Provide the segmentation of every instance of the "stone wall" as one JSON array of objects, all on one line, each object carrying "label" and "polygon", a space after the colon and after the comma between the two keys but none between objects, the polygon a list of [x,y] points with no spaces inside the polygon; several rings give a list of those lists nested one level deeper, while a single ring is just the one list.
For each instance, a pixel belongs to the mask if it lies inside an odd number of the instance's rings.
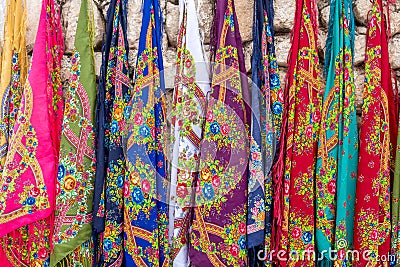
[{"label": "stone wall", "polygon": [[[287,65],[287,58],[290,48],[290,32],[293,26],[295,7],[295,0],[275,0],[275,15],[276,49],[277,57],[283,79]],[[371,6],[370,0],[356,0],[354,6],[354,12],[356,21],[355,58],[355,74],[357,94],[357,105],[359,110],[362,99],[362,92],[364,75],[363,66],[365,48],[367,16]],[[178,0],[160,0],[163,12],[165,27],[163,43],[164,68],[173,69],[175,56],[179,14]],[[65,50],[63,74],[63,80],[67,81],[69,72],[70,58],[72,51],[80,4],[80,0],[60,0],[62,7],[62,21],[65,38]],[[253,0],[236,0],[235,2],[240,31],[244,45],[247,72],[251,71],[252,30]],[[128,38],[130,50],[130,64],[133,69],[135,65],[141,20],[141,8],[142,0],[129,0],[128,23]],[[398,80],[400,81],[400,1],[397,0],[395,5],[390,7],[391,11],[390,21],[392,38],[390,42],[391,65],[396,71]],[[95,37],[95,51],[97,74],[101,63],[101,44],[105,28],[106,14],[110,0],[93,0],[93,6],[96,32]],[[214,9],[213,0],[197,0],[199,22],[207,52],[209,46],[210,34],[210,29],[212,25]],[[27,0],[28,8],[28,18],[27,39],[28,51],[32,50],[36,33],[41,4],[41,0]],[[329,0],[317,0],[319,13],[319,46],[322,63],[327,32],[327,27],[329,16]],[[167,79],[167,86],[172,88],[172,79]],[[0,17],[3,17],[1,11],[5,8],[0,5]]]}]

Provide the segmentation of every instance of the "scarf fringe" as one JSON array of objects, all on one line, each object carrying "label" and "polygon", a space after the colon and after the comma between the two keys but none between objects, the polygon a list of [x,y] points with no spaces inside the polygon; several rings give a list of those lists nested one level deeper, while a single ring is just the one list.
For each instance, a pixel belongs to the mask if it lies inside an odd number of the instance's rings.
[{"label": "scarf fringe", "polygon": [[80,245],[73,251],[55,265],[55,267],[77,267],[75,266],[84,267],[92,267],[93,265],[94,260],[93,245],[93,240],[91,239],[84,242],[84,243]]}]

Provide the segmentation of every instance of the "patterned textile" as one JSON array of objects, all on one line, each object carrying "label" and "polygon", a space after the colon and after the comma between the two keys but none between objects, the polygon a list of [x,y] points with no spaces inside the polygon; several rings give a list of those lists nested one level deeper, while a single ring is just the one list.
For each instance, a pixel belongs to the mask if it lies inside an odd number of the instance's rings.
[{"label": "patterned textile", "polygon": [[338,257],[334,265],[346,266],[350,264],[346,256],[346,252],[353,247],[354,206],[358,159],[358,134],[355,103],[355,91],[353,67],[354,39],[354,19],[351,0],[343,0],[339,1],[331,1],[331,11],[325,61],[325,68],[327,80],[321,117],[321,129],[319,137],[318,156],[316,171],[316,237],[317,251],[320,252],[318,266],[333,266],[329,251],[338,250]]},{"label": "patterned textile", "polygon": [[276,60],[273,36],[273,0],[256,0],[254,10],[253,43],[252,68],[252,98],[251,102],[252,110],[250,157],[249,165],[248,206],[247,228],[250,263],[252,265],[252,260],[257,257],[258,249],[255,249],[255,255],[251,249],[265,243],[265,250],[270,252],[271,234],[272,210],[272,180],[270,173],[276,150],[279,143],[283,110],[283,91],[280,84],[278,65]]},{"label": "patterned textile", "polygon": [[168,184],[166,170],[167,164],[165,155],[166,151],[166,132],[167,134],[165,91],[161,43],[162,39],[162,27],[161,8],[158,0],[144,0],[142,24],[139,45],[134,87],[132,91],[131,109],[127,135],[126,158],[127,173],[125,177],[124,192],[124,220],[125,258],[127,266],[169,266],[168,222],[167,188]]},{"label": "patterned textile", "polygon": [[274,223],[273,227],[274,247],[275,251],[281,250],[279,257],[288,259],[277,262],[278,266],[315,266],[312,257],[307,257],[308,252],[312,253],[314,249],[314,229],[315,225],[314,214],[314,175],[317,152],[317,144],[321,115],[321,83],[317,45],[317,23],[315,11],[316,3],[312,0],[297,1],[294,29],[292,33],[292,45],[290,57],[285,95],[285,105],[284,120],[281,138],[279,159],[273,170],[274,186]]},{"label": "patterned textile", "polygon": [[391,160],[395,153],[398,124],[397,123],[398,115],[396,111],[394,97],[389,60],[386,23],[382,4],[382,0],[374,0],[370,19],[368,24],[365,61],[365,76],[362,112],[362,122],[360,132],[360,150],[355,211],[354,246],[360,253],[369,252],[369,258],[362,257],[354,262],[354,266],[388,266],[388,261],[380,261],[380,256],[389,255],[390,249],[391,227],[390,191],[391,179]]},{"label": "patterned textile", "polygon": [[92,266],[93,246],[89,240],[92,233],[91,221],[92,217],[92,209],[93,187],[95,170],[94,131],[93,127],[94,121],[96,90],[96,79],[94,65],[93,42],[93,21],[89,18],[88,1],[82,0],[76,33],[69,86],[65,96],[65,107],[58,170],[56,189],[56,207],[53,240],[55,245],[51,255],[51,267],[56,265],[63,266],[72,260],[76,266]]},{"label": "patterned textile", "polygon": [[18,266],[22,264],[30,266],[47,266],[49,262],[49,254],[51,243],[50,233],[53,225],[52,215],[55,201],[56,155],[56,148],[51,135],[52,123],[50,119],[54,109],[52,104],[54,92],[61,88],[60,75],[60,68],[63,43],[58,6],[51,0],[44,0],[33,55],[32,64],[28,79],[22,93],[21,103],[15,119],[13,134],[9,141],[9,148],[1,178],[0,205],[0,233],[3,251],[0,255],[1,262],[13,266]]},{"label": "patterned textile", "polygon": [[128,103],[130,99],[131,83],[129,77],[128,54],[128,46],[126,33],[127,5],[127,0],[112,0],[108,12],[107,35],[103,48],[103,58],[97,100],[97,131],[96,178],[93,205],[93,232],[95,239],[96,252],[100,252],[96,263],[100,266],[121,266],[123,259],[123,206],[124,196],[123,192],[125,171],[125,161],[122,136],[126,126],[126,121],[130,113]]},{"label": "patterned textile", "polygon": [[207,105],[206,120],[203,133],[200,156],[200,174],[196,184],[193,229],[191,235],[190,260],[196,266],[247,266],[246,235],[247,199],[247,189],[249,146],[249,125],[250,121],[249,96],[242,45],[233,0],[218,0],[216,4],[216,13],[214,21],[213,44],[212,56],[215,61],[213,68],[212,87],[209,101]]},{"label": "patterned textile", "polygon": [[[27,67],[26,42],[25,38],[26,28],[26,13],[23,1],[19,0],[11,0],[6,2],[8,8],[5,29],[5,38],[1,60],[0,91],[1,103],[0,126],[0,172],[2,171],[6,157],[9,139],[13,133],[16,115],[17,115],[21,98],[22,87],[26,80],[27,74]],[[16,17],[15,14],[21,14]]]},{"label": "patterned textile", "polygon": [[[397,145],[395,151],[395,163],[394,172],[393,185],[391,199],[391,217],[392,215],[391,221],[392,225],[391,246],[391,255],[395,255],[396,262],[391,258],[391,266],[399,266],[400,264],[399,260],[400,258],[400,207],[399,203],[400,193],[400,126],[399,124],[398,132],[397,141]],[[395,88],[395,93],[398,92],[397,82],[398,81],[394,80]],[[397,109],[396,114],[399,114]],[[400,120],[397,120],[398,125]],[[397,103],[397,107],[399,107],[398,102]],[[396,79],[396,77],[393,78]]]},{"label": "patterned textile", "polygon": [[[0,4],[0,59],[1,57],[1,52],[3,44],[4,36],[4,27],[6,16],[6,5],[7,1],[1,1]],[[1,58],[0,60],[0,68],[1,66]]]},{"label": "patterned textile", "polygon": [[191,224],[192,208],[192,193],[193,183],[198,174],[198,170],[201,135],[205,117],[206,97],[210,90],[209,70],[204,53],[200,35],[196,9],[194,0],[180,0],[180,27],[177,50],[175,86],[172,116],[171,153],[171,172],[169,214],[169,230],[172,247],[170,253],[174,266],[188,266],[189,262],[188,248],[189,242],[189,228]]}]

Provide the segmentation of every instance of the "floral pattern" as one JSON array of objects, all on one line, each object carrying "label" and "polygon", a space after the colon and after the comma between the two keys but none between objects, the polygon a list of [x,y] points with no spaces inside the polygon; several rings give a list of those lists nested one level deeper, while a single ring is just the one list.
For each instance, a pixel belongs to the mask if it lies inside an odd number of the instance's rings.
[{"label": "floral pattern", "polygon": [[[212,89],[206,109],[206,119],[203,131],[203,139],[200,150],[200,173],[195,186],[195,202],[190,254],[191,263],[195,265],[220,266],[245,266],[247,262],[247,246],[245,221],[247,216],[247,187],[249,147],[248,141],[249,135],[250,112],[248,108],[249,100],[247,80],[241,77],[244,70],[243,52],[239,35],[233,0],[226,0],[218,3],[215,22],[216,50],[214,55],[215,61],[213,68]],[[217,20],[223,20],[220,24]]]},{"label": "floral pattern", "polygon": [[[175,88],[171,118],[172,125],[171,136],[170,193],[170,200],[169,204],[170,212],[169,230],[171,247],[170,254],[174,264],[181,264],[188,265],[188,246],[193,203],[192,192],[195,180],[199,174],[200,146],[201,136],[205,121],[205,106],[207,101],[206,97],[210,90],[208,65],[205,61],[205,57],[200,35],[195,2],[191,0],[187,1],[180,0],[181,23],[178,39],[176,62]],[[220,184],[220,180],[214,179],[216,185]]]},{"label": "floral pattern", "polygon": [[[338,1],[331,4],[331,23],[337,25],[330,30],[330,38],[328,44],[327,57],[332,58],[333,62],[326,58],[325,67],[328,77],[321,117],[322,129],[320,133],[318,156],[316,171],[316,224],[317,246],[318,251],[336,250],[341,249],[346,251],[353,246],[353,232],[355,189],[357,173],[358,147],[358,136],[355,103],[355,91],[353,67],[354,29],[354,20],[351,1]],[[335,260],[335,264],[346,266],[352,263],[342,257]],[[327,257],[322,257],[323,262],[332,261]],[[338,242],[342,242],[345,246],[338,248]],[[338,40],[338,36],[344,36],[344,40]]]},{"label": "floral pattern", "polygon": [[395,154],[394,148],[396,144],[398,122],[398,115],[394,109],[395,99],[391,78],[386,30],[382,1],[377,0],[373,2],[372,10],[367,32],[367,46],[365,60],[364,102],[362,108],[362,122],[360,130],[360,153],[357,186],[357,197],[355,213],[354,247],[361,252],[370,251],[369,258],[354,262],[354,266],[379,266],[389,263],[381,261],[379,255],[389,255],[390,251],[391,225],[390,195],[391,189],[391,161]]},{"label": "floral pattern", "polygon": [[277,242],[274,247],[275,251],[282,250],[287,255],[288,261],[279,261],[279,266],[314,266],[313,258],[289,257],[289,254],[293,251],[300,255],[314,249],[315,244],[314,231],[314,175],[317,152],[317,142],[319,133],[320,121],[318,115],[321,111],[321,81],[317,45],[317,30],[315,12],[315,1],[297,1],[295,24],[293,32],[293,46],[290,58],[285,96],[287,111],[284,115],[287,121],[282,130],[285,134],[281,136],[281,149],[276,168],[273,174],[274,180],[274,217],[278,218],[273,224],[273,237]]},{"label": "floral pattern", "polygon": [[[122,264],[123,258],[123,232],[124,180],[126,169],[123,140],[123,133],[127,131],[126,125],[130,112],[129,104],[132,89],[128,61],[128,46],[126,32],[127,0],[115,0],[110,2],[107,40],[103,50],[102,76],[100,80],[98,94],[97,121],[98,137],[97,160],[93,207],[93,223],[94,233],[98,240],[96,242],[100,245],[97,249],[100,256],[97,260],[97,264],[104,266],[113,266]],[[101,246],[101,239],[105,245]]]},{"label": "floral pattern", "polygon": [[151,266],[169,266],[169,246],[167,193],[166,152],[166,136],[167,130],[165,109],[166,105],[163,71],[163,61],[161,51],[161,8],[158,0],[145,0],[143,8],[143,15],[138,57],[135,72],[135,82],[132,93],[132,98],[129,104],[131,109],[126,132],[126,169],[124,189],[125,196],[123,209],[125,221],[124,231],[125,257],[126,265]]},{"label": "floral pattern", "polygon": [[252,106],[252,126],[250,146],[249,174],[248,189],[249,193],[248,200],[248,216],[247,221],[248,243],[250,248],[263,244],[266,251],[270,251],[271,236],[272,204],[272,178],[270,173],[273,163],[276,150],[279,145],[279,141],[282,116],[283,98],[283,93],[280,85],[278,65],[276,59],[273,37],[273,22],[268,18],[272,16],[273,10],[273,1],[257,1],[255,8],[255,22],[253,30],[254,42],[252,67],[253,71]]}]

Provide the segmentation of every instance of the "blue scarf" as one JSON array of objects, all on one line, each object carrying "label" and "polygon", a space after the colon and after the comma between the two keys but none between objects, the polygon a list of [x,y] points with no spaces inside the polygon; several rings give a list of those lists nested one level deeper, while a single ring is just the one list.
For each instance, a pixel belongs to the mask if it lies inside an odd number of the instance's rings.
[{"label": "blue scarf", "polygon": [[270,250],[271,235],[272,203],[272,181],[270,173],[280,136],[283,102],[283,94],[280,84],[278,65],[276,60],[273,36],[273,0],[256,0],[254,10],[252,73],[252,115],[249,172],[249,184],[247,228],[250,264],[252,267],[255,263],[259,249]]},{"label": "blue scarf", "polygon": [[126,34],[127,0],[112,0],[109,6],[106,41],[103,46],[103,60],[98,91],[97,118],[97,156],[96,177],[93,207],[93,233],[95,240],[95,247],[99,253],[98,266],[107,266],[122,263],[123,237],[123,190],[125,171],[125,160],[122,145],[122,135],[126,127],[126,120],[129,115],[128,103],[130,99],[130,85],[128,59],[128,46]]},{"label": "blue scarf", "polygon": [[125,177],[124,195],[125,245],[125,254],[126,266],[167,266],[169,261],[168,254],[168,206],[166,201],[167,191],[167,180],[165,150],[166,117],[165,108],[165,89],[163,73],[163,66],[161,41],[162,37],[162,26],[161,10],[158,0],[144,0],[142,24],[138,53],[137,64],[135,71],[135,82],[132,94],[130,118],[128,124],[126,156],[127,173]]}]

